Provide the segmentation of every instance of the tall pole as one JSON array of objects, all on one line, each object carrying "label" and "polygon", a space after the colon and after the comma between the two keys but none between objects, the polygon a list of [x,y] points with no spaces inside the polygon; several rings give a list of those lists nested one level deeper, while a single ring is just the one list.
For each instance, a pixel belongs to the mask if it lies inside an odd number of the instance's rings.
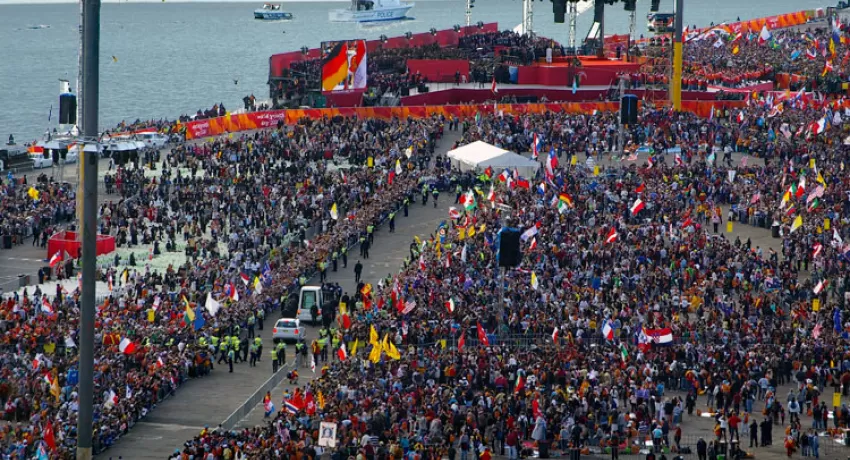
[{"label": "tall pole", "polygon": [[533,4],[534,0],[523,0],[523,19],[522,32],[529,36],[533,36]]},{"label": "tall pole", "polygon": [[[599,19],[599,35],[597,55],[598,58],[604,58],[605,54],[604,43],[604,37],[605,33],[604,26],[605,21],[604,18],[604,2],[603,5],[603,13]],[[603,2],[603,0],[594,0],[597,2]]]},{"label": "tall pole", "polygon": [[466,3],[466,14],[465,12],[466,18],[466,25],[468,28],[471,24],[471,4],[470,0],[467,0]]},{"label": "tall pole", "polygon": [[576,55],[578,54],[576,50],[576,35],[577,9],[577,3],[571,2],[571,1],[567,3],[570,18],[569,21],[569,47],[573,50],[573,54]]},{"label": "tall pole", "polygon": [[673,109],[677,112],[681,110],[681,88],[683,57],[683,46],[682,42],[683,30],[683,0],[676,0],[674,36],[673,37],[673,70],[670,85],[671,98],[673,103]]},{"label": "tall pole", "polygon": [[[619,130],[617,142],[617,155],[622,157],[624,153],[623,149],[625,132],[622,117],[620,117]],[[623,78],[620,78],[619,83],[619,98],[622,106],[624,100],[625,82]],[[622,114],[622,107],[621,112]]]},{"label": "tall pole", "polygon": [[93,411],[94,398],[93,389],[95,300],[97,209],[98,116],[99,100],[99,76],[100,0],[80,0],[84,3],[83,18],[83,74],[84,98],[82,102],[82,133],[85,146],[80,153],[81,182],[83,187],[82,238],[82,294],[81,307],[79,357],[79,408],[77,432],[77,448],[76,459],[81,460],[90,460],[92,455]]}]

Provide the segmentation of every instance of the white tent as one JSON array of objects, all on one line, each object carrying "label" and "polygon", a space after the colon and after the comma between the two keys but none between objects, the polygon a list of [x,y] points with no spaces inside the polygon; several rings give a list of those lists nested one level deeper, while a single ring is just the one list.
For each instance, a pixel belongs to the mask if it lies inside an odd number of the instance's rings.
[{"label": "white tent", "polygon": [[534,177],[541,163],[481,141],[477,141],[447,152],[447,156],[452,160],[452,165],[463,171],[476,170],[480,171],[490,167],[498,173],[505,169],[517,170],[522,177],[529,178]]}]

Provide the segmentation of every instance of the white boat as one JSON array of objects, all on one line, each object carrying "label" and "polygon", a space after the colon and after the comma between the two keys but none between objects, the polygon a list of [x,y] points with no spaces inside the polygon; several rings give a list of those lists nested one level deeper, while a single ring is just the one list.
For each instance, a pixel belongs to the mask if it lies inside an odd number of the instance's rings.
[{"label": "white boat", "polygon": [[254,10],[254,18],[261,20],[285,20],[292,19],[293,15],[291,13],[281,10],[281,5],[277,4],[269,4],[267,3],[261,8]]},{"label": "white boat", "polygon": [[357,23],[401,20],[405,18],[407,13],[414,5],[414,3],[403,3],[399,0],[351,0],[351,4],[349,8],[333,10],[329,12],[329,20],[332,22],[359,22]]}]

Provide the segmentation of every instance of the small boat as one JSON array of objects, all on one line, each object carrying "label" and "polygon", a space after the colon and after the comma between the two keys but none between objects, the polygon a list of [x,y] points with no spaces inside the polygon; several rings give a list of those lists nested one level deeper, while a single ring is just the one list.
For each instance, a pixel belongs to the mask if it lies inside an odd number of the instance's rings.
[{"label": "small boat", "polygon": [[261,20],[288,20],[293,18],[292,13],[286,12],[281,10],[281,5],[277,4],[269,4],[267,3],[261,8],[254,10],[254,18]]},{"label": "small boat", "polygon": [[351,4],[349,8],[333,10],[329,12],[329,20],[332,22],[359,22],[357,23],[400,20],[405,18],[407,13],[414,5],[414,3],[403,3],[399,0],[351,0]]}]

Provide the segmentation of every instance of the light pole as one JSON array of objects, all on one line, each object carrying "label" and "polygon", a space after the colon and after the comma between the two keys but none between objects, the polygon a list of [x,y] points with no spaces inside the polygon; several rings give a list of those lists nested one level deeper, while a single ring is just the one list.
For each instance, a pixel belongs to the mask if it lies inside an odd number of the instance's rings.
[{"label": "light pole", "polygon": [[683,46],[682,42],[683,30],[683,0],[676,0],[676,2],[673,43],[673,70],[670,85],[671,98],[673,103],[673,109],[677,112],[681,110],[681,88],[683,57]]},{"label": "light pole", "polygon": [[82,134],[85,147],[81,149],[79,160],[82,189],[82,215],[82,292],[79,343],[79,407],[77,433],[77,446],[76,459],[81,460],[90,460],[92,456],[93,415],[94,401],[93,386],[95,299],[97,210],[98,117],[99,99],[99,68],[100,0],[81,0],[83,4],[82,21],[82,91]]}]

